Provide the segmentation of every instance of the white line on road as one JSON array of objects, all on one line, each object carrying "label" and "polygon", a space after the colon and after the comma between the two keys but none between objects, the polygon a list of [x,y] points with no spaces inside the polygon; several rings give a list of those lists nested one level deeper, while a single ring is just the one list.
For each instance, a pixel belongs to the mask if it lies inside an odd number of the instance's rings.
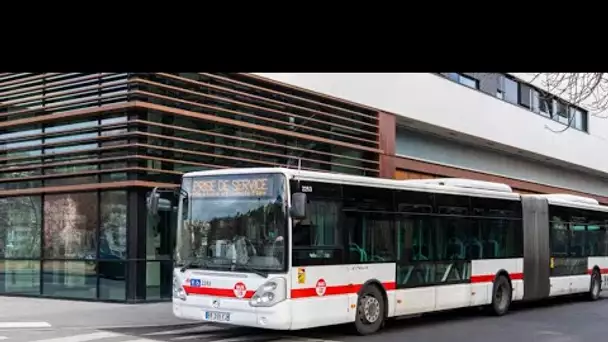
[{"label": "white line on road", "polygon": [[86,334],[69,336],[47,339],[32,341],[33,342],[84,342],[116,337],[125,337],[125,335],[111,332],[96,332],[94,333]]},{"label": "white line on road", "polygon": [[191,335],[175,337],[170,339],[170,341],[183,341],[188,340],[199,339],[200,341],[201,337],[204,337],[206,339],[213,338],[211,337],[221,336],[221,334],[206,334],[203,336],[202,336],[198,334],[194,334],[196,335]]},{"label": "white line on road", "polygon": [[283,339],[282,339],[278,341],[285,342],[339,342],[341,341],[328,340],[316,338],[297,337],[295,336],[284,336]]},{"label": "white line on road", "polygon": [[47,322],[0,322],[0,329],[17,328],[37,328],[52,327],[50,326],[52,325]]},{"label": "white line on road", "polygon": [[0,340],[5,340],[9,338],[5,336],[0,336]]},{"label": "white line on road", "polygon": [[199,325],[192,327],[188,327],[180,329],[167,330],[148,333],[144,334],[144,336],[156,336],[169,335],[182,334],[194,332],[214,332],[224,330],[226,330],[226,328],[213,325]]}]

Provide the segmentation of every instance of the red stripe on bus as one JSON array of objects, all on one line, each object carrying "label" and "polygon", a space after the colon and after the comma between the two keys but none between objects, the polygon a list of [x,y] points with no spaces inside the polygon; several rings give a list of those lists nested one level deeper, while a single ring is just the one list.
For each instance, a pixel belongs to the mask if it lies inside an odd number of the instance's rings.
[{"label": "red stripe on bus", "polygon": [[[600,271],[601,274],[608,274],[608,268],[601,268]],[[588,272],[589,276],[590,275],[593,273],[593,269],[589,269]]]},{"label": "red stripe on bus", "polygon": [[[323,296],[340,295],[357,293],[361,289],[363,285],[361,284],[355,284],[351,285],[327,286],[323,295]],[[310,288],[292,289],[291,292],[291,298],[297,298],[320,297],[317,293],[317,289],[314,287]],[[386,282],[382,284],[386,290],[396,290],[396,282]]]},{"label": "red stripe on bus", "polygon": [[[481,283],[492,282],[495,280],[495,276],[496,275],[493,274],[489,275],[475,275],[471,276],[471,283]],[[511,280],[523,280],[523,273],[510,273],[509,275]]]},{"label": "red stripe on bus", "polygon": [[[184,289],[187,295],[206,295],[220,297],[224,297],[239,298],[235,294],[233,289],[217,288],[203,287],[199,287],[183,286]],[[255,291],[247,290],[245,296],[242,298],[249,299],[254,295]]]}]

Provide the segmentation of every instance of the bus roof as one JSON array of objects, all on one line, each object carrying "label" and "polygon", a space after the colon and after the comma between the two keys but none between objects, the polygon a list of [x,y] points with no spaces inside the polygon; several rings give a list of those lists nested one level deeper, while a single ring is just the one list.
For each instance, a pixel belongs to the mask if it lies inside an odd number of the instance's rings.
[{"label": "bus roof", "polygon": [[252,168],[235,168],[190,172],[183,175],[183,177],[192,177],[222,175],[272,173],[281,173],[290,179],[328,183],[365,186],[381,188],[459,195],[466,195],[480,197],[515,200],[519,200],[523,196],[535,196],[545,198],[550,204],[599,211],[608,212],[608,206],[600,205],[598,201],[592,198],[567,194],[521,194],[514,192],[507,184],[457,178],[399,180],[351,175],[339,173],[325,172],[273,167],[256,167]]},{"label": "bus roof", "polygon": [[511,188],[505,184],[479,181],[475,180],[451,178],[441,179],[417,180],[398,180],[352,175],[337,173],[280,168],[236,168],[195,172],[186,173],[183,177],[191,177],[221,175],[242,174],[275,173],[281,173],[286,175],[290,179],[328,183],[365,186],[381,188],[450,194],[517,200],[519,199],[519,194],[513,192]]},{"label": "bus roof", "polygon": [[598,201],[592,198],[567,194],[538,194],[534,195],[523,195],[526,196],[534,196],[543,198],[547,199],[548,203],[552,205],[556,205],[575,208],[582,209],[598,211],[608,212],[608,206],[601,205]]}]

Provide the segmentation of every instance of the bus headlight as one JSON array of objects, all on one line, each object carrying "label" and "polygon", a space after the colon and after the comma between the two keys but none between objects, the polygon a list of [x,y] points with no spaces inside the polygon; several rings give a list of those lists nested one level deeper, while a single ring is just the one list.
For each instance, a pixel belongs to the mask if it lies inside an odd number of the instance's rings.
[{"label": "bus headlight", "polygon": [[250,305],[254,307],[269,307],[275,305],[280,302],[286,300],[286,282],[284,278],[273,278],[266,282],[258,288],[252,297],[250,301]]},{"label": "bus headlight", "polygon": [[179,283],[178,279],[175,275],[173,278],[173,298],[180,299],[185,302],[187,296],[185,291],[181,284]]}]

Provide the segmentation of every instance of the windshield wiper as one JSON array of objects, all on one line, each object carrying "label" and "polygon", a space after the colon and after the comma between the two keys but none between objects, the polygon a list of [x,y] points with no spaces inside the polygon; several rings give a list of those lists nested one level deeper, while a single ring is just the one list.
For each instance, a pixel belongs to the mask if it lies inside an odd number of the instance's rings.
[{"label": "windshield wiper", "polygon": [[[205,261],[203,260],[192,259],[187,262],[180,268],[180,272],[183,273],[188,269],[197,268],[201,268],[201,262],[198,261]],[[207,264],[205,263],[204,263],[205,265]]]},{"label": "windshield wiper", "polygon": [[246,264],[240,263],[232,262],[232,266],[239,266],[246,270],[250,271],[265,278],[268,278],[268,272],[263,270],[258,269]]},{"label": "windshield wiper", "polygon": [[246,264],[241,263],[237,263],[237,262],[230,258],[224,257],[214,257],[210,260],[217,260],[228,261],[231,263],[229,264],[224,264],[222,265],[227,265],[231,267],[233,271],[234,270],[239,267],[243,269],[251,272],[261,276],[265,278],[268,278],[268,272],[263,270],[258,269]]},{"label": "windshield wiper", "polygon": [[221,257],[214,257],[211,259],[193,259],[187,262],[181,267],[180,272],[184,272],[188,269],[195,268],[210,267],[211,265],[216,266],[223,266],[220,264],[213,264],[209,262],[215,260],[229,261],[230,263],[222,264],[225,266],[230,266],[233,270],[240,267],[241,268],[261,276],[268,279],[268,272],[264,270],[259,269],[246,264],[236,262],[229,258]]}]

